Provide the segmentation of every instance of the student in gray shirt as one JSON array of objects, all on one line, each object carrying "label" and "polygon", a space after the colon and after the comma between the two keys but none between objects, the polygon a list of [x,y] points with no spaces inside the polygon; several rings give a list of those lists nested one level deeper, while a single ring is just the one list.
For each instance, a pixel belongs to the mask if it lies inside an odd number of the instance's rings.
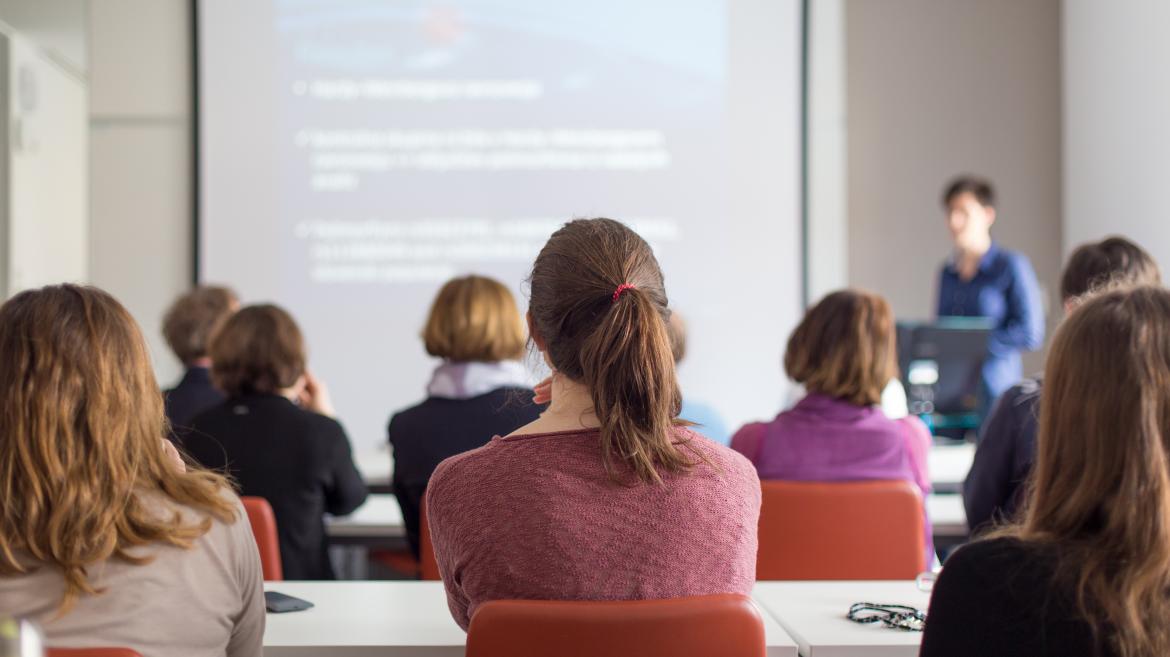
[{"label": "student in gray shirt", "polygon": [[64,285],[23,292],[0,306],[0,557],[0,613],[32,619],[42,625],[50,647],[127,647],[147,657],[252,657],[262,654],[265,613],[258,551],[239,500],[221,476],[187,465],[167,440],[162,401],[142,336],[128,312],[111,296],[94,288]]}]

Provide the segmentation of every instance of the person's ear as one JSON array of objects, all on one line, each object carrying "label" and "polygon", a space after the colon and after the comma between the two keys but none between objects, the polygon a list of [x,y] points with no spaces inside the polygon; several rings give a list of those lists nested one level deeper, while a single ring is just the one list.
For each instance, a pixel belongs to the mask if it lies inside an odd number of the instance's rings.
[{"label": "person's ear", "polygon": [[986,212],[987,220],[987,224],[989,228],[995,223],[996,217],[996,209],[990,206],[985,208]]},{"label": "person's ear", "polygon": [[530,312],[526,312],[525,316],[529,334],[534,343],[539,351],[544,352],[547,350],[546,344],[543,338],[539,333],[536,328]]}]

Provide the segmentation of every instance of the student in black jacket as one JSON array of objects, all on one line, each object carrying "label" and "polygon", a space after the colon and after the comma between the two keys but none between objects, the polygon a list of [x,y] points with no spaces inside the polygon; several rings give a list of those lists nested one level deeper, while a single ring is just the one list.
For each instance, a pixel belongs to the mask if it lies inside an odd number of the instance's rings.
[{"label": "student in black jacket", "polygon": [[212,385],[209,371],[211,360],[208,354],[208,345],[213,330],[235,311],[239,305],[237,295],[229,288],[217,286],[199,286],[176,299],[164,316],[162,331],[167,344],[186,369],[182,378],[174,387],[164,391],[165,411],[175,437],[181,440],[195,415],[223,401],[224,395]]},{"label": "student in black jacket", "polygon": [[[1017,510],[1025,483],[1032,472],[1036,449],[1037,421],[1043,382],[1041,376],[1019,382],[1002,395],[985,422],[973,464],[964,485],[964,501],[968,522],[974,533],[979,533],[998,523],[1010,521]],[[1061,289],[1066,314],[1073,311],[1081,298],[1094,288],[1106,284],[1160,284],[1160,270],[1150,255],[1138,245],[1122,237],[1111,237],[1102,241],[1080,245],[1071,255],[1062,274]]]},{"label": "student in black jacket", "polygon": [[283,310],[272,305],[247,306],[230,318],[211,340],[212,380],[228,395],[226,401],[196,416],[184,445],[189,454],[206,467],[224,471],[238,482],[241,495],[264,497],[272,506],[276,517],[284,579],[299,580],[333,579],[323,518],[325,513],[340,515],[352,512],[364,502],[368,492],[353,462],[349,440],[341,425],[332,417],[334,413],[326,388],[307,371],[302,334],[292,318]]},{"label": "student in black jacket", "polygon": [[946,563],[933,590],[920,657],[961,657],[980,655],[1043,657],[1162,657],[1170,654],[1170,380],[1170,291],[1157,286],[1111,288],[1088,297],[1056,332],[1048,358],[1041,401],[1035,472],[1019,523],[1002,530],[997,538],[981,540],[959,549]]},{"label": "student in black jacket", "polygon": [[443,459],[484,445],[495,435],[506,435],[536,419],[543,408],[534,404],[528,374],[519,360],[526,344],[523,323],[512,294],[504,285],[490,278],[469,276],[448,281],[435,299],[422,335],[427,353],[443,359],[427,387],[427,399],[392,416],[388,431],[394,454],[393,489],[402,511],[408,539],[416,559],[419,553],[420,506],[431,474]]}]

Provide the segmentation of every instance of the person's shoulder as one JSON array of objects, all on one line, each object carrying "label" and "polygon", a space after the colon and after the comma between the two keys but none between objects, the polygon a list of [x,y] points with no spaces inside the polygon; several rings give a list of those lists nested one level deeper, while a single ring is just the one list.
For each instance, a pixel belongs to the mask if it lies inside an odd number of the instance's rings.
[{"label": "person's shoulder", "polygon": [[748,458],[734,449],[711,440],[687,427],[676,427],[675,432],[686,446],[699,454],[718,471],[724,472],[744,481],[758,485],[758,475],[755,467]]},{"label": "person's shoulder", "polygon": [[944,565],[944,572],[949,571],[955,575],[961,575],[973,581],[991,581],[999,583],[1014,580],[1013,574],[1024,572],[1031,574],[1038,574],[1047,569],[1042,566],[1052,561],[1050,551],[1044,546],[1012,536],[1000,537],[976,540],[966,544],[955,550],[947,559]]},{"label": "person's shoulder", "polygon": [[1026,378],[1011,387],[1003,393],[1003,403],[1013,408],[1025,405],[1030,405],[1036,403],[1040,396],[1042,389],[1042,381],[1038,378]]},{"label": "person's shoulder", "polygon": [[501,447],[505,444],[499,437],[495,437],[485,445],[447,458],[440,462],[431,477],[428,488],[446,487],[454,483],[456,487],[462,487],[457,484],[465,479],[474,480],[478,478],[478,473],[482,472],[484,468],[495,468],[502,455]]}]

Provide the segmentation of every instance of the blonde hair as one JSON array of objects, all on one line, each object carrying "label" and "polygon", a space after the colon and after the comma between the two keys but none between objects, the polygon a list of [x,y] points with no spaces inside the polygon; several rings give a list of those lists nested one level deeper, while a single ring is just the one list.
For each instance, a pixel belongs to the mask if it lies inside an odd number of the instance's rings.
[{"label": "blonde hair", "polygon": [[789,339],[784,360],[785,371],[793,380],[804,385],[808,391],[842,399],[859,406],[879,404],[884,387],[898,374],[893,314],[887,301],[879,295],[856,290],[842,290],[828,295],[808,311]]},{"label": "blonde hair", "polygon": [[525,347],[525,331],[522,319],[513,296],[506,286],[491,278],[471,275],[451,280],[444,285],[433,302],[422,336],[428,354],[458,362],[495,362],[521,358]]},{"label": "blonde hair", "polygon": [[1053,546],[1059,555],[1056,578],[1075,590],[1077,609],[1099,638],[1106,627],[1116,652],[1125,657],[1152,657],[1170,654],[1170,424],[1170,292],[1157,286],[1109,290],[1088,299],[1058,328],[1048,359],[1041,402],[1036,469],[1020,524],[997,533]]},{"label": "blonde hair", "polygon": [[143,494],[157,493],[175,503],[199,509],[227,523],[235,520],[235,507],[223,493],[228,486],[222,477],[193,467],[181,474],[168,460],[162,443],[166,428],[161,397],[141,333],[127,311],[110,295],[94,288],[64,285],[23,292],[0,306],[0,500],[0,577],[27,572],[16,554],[21,550],[41,563],[59,567],[66,584],[60,611],[65,614],[79,595],[96,593],[86,574],[88,567],[112,557],[140,565],[150,558],[132,555],[129,549],[155,542],[185,548],[211,527],[210,516],[195,524],[184,523],[176,509],[167,515],[148,507]]}]

